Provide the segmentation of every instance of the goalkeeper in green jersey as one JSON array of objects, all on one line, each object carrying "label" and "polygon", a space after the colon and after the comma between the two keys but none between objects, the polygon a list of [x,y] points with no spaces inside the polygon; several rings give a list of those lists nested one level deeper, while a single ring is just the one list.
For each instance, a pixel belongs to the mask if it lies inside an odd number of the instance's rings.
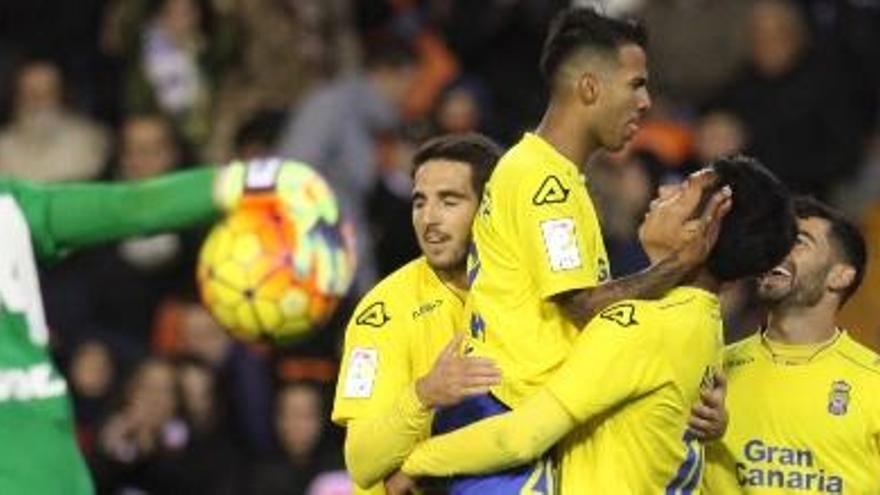
[{"label": "goalkeeper in green jersey", "polygon": [[250,183],[263,190],[283,164],[277,159],[218,168],[204,168],[170,174],[156,179],[117,184],[75,183],[39,185],[0,176],[0,360],[0,494],[89,494],[94,492],[92,481],[76,444],[67,384],[49,358],[48,333],[38,281],[36,262],[49,262],[77,249],[126,237],[177,229],[216,218],[222,211],[234,208]]}]

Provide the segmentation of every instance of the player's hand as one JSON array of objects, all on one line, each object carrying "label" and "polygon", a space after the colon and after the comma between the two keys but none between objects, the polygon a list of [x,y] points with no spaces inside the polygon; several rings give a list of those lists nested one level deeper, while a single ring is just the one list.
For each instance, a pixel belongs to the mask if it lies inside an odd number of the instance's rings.
[{"label": "player's hand", "polygon": [[385,480],[385,490],[388,495],[406,495],[414,493],[414,490],[416,485],[415,480],[402,472],[398,470]]},{"label": "player's hand", "polygon": [[685,223],[682,227],[679,246],[676,252],[676,260],[684,273],[689,272],[695,267],[704,262],[709,255],[719,236],[723,217],[729,212],[732,207],[733,202],[731,189],[727,186],[713,194],[700,217]]},{"label": "player's hand", "polygon": [[726,431],[729,419],[725,404],[727,389],[726,376],[717,372],[714,377],[714,386],[710,389],[701,390],[700,403],[692,407],[691,416],[688,423],[690,429],[701,442],[705,443],[720,439]]},{"label": "player's hand", "polygon": [[500,371],[491,359],[468,356],[461,356],[460,349],[465,337],[462,332],[454,336],[438,356],[431,370],[416,382],[416,392],[423,405],[433,408],[450,406],[458,403],[468,397],[487,393],[491,387],[500,383],[501,377]]}]

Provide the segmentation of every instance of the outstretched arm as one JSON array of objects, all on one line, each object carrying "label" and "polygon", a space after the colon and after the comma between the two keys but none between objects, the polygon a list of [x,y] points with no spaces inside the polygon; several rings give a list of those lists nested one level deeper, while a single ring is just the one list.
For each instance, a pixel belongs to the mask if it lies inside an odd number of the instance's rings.
[{"label": "outstretched arm", "polygon": [[409,476],[449,476],[459,474],[478,474],[498,471],[510,467],[526,463],[540,456],[575,426],[575,420],[548,391],[542,390],[516,410],[486,419],[451,433],[434,437],[418,445],[400,469]]},{"label": "outstretched arm", "polygon": [[73,183],[44,185],[21,182],[14,183],[15,193],[27,219],[40,258],[53,258],[75,249],[130,236],[180,228],[213,219],[219,213],[213,199],[213,186],[217,168],[200,168],[193,170],[174,173],[155,179],[126,183]]},{"label": "outstretched arm", "polygon": [[678,283],[683,277],[706,259],[713,247],[720,231],[721,220],[732,206],[730,189],[724,188],[713,195],[700,218],[687,222],[678,234],[679,247],[669,256],[660,260],[653,260],[652,266],[636,274],[593,287],[568,291],[553,296],[552,300],[558,304],[568,319],[581,328],[601,310],[611,305],[626,299],[656,299]]}]

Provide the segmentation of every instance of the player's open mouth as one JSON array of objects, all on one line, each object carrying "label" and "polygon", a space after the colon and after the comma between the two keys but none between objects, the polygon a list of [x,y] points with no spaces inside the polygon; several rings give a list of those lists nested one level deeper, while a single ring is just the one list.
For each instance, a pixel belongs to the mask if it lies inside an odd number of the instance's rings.
[{"label": "player's open mouth", "polygon": [[429,232],[424,235],[424,238],[427,244],[441,244],[446,242],[449,240],[449,236],[441,233],[433,232]]},{"label": "player's open mouth", "polygon": [[782,283],[789,282],[794,278],[793,270],[787,266],[781,265],[774,268],[760,277],[760,282],[765,283]]}]

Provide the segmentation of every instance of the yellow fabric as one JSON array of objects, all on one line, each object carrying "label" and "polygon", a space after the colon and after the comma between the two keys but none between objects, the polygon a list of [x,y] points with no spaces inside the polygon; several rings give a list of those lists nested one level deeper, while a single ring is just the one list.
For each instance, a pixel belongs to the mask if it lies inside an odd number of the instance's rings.
[{"label": "yellow fabric", "polygon": [[880,494],[880,356],[854,341],[844,332],[803,364],[787,365],[775,358],[759,333],[727,348],[724,363],[729,382],[727,402],[731,422],[723,439],[708,446],[704,492],[712,494],[746,493],[751,494],[825,493]]},{"label": "yellow fabric", "polygon": [[[346,461],[355,481],[366,486],[368,481],[377,482],[392,472],[416,442],[427,437],[430,429],[431,415],[418,406],[413,387],[414,381],[429,371],[439,353],[452,337],[462,317],[463,303],[461,294],[455,293],[440,280],[422,257],[403,267],[379,283],[359,303],[346,330],[344,349],[332,415],[333,422],[348,428],[346,443]],[[377,487],[364,493],[384,493]]]},{"label": "yellow fabric", "polygon": [[717,296],[699,289],[683,287],[672,290],[658,301],[625,301],[609,307],[587,325],[570,357],[548,383],[548,389],[581,425],[559,444],[560,489],[562,494],[604,493],[627,494],[660,493],[667,489],[683,491],[689,488],[698,488],[703,448],[685,432],[692,405],[699,401],[699,391],[720,367],[723,347],[720,311]]},{"label": "yellow fabric", "polygon": [[490,472],[526,462],[535,458],[571,430],[560,445],[560,494],[606,493],[624,494],[661,493],[667,488],[698,489],[702,452],[698,441],[684,438],[691,407],[699,400],[699,387],[720,368],[723,345],[719,304],[716,296],[695,288],[677,288],[658,301],[624,301],[606,309],[588,324],[565,363],[550,379],[547,386],[511,412],[484,420],[450,434],[434,437],[419,445],[404,464],[403,471],[414,474],[446,475]]},{"label": "yellow fabric", "polygon": [[508,413],[491,417],[450,433],[433,437],[418,445],[408,457],[402,467],[403,472],[412,476],[451,476],[461,474],[480,474],[493,472],[529,462],[542,454],[574,427],[574,419],[548,391],[542,389],[524,402],[522,406]]},{"label": "yellow fabric", "polygon": [[560,312],[558,306],[548,300],[551,296],[570,290],[594,287],[607,278],[609,267],[597,216],[579,169],[538,136],[528,134],[502,157],[489,181],[473,227],[475,246],[468,261],[468,274],[472,281],[466,316],[471,328],[471,345],[477,354],[493,358],[502,371],[503,381],[493,389],[493,394],[510,407],[517,407],[524,398],[535,393],[566,358],[578,331]]}]

